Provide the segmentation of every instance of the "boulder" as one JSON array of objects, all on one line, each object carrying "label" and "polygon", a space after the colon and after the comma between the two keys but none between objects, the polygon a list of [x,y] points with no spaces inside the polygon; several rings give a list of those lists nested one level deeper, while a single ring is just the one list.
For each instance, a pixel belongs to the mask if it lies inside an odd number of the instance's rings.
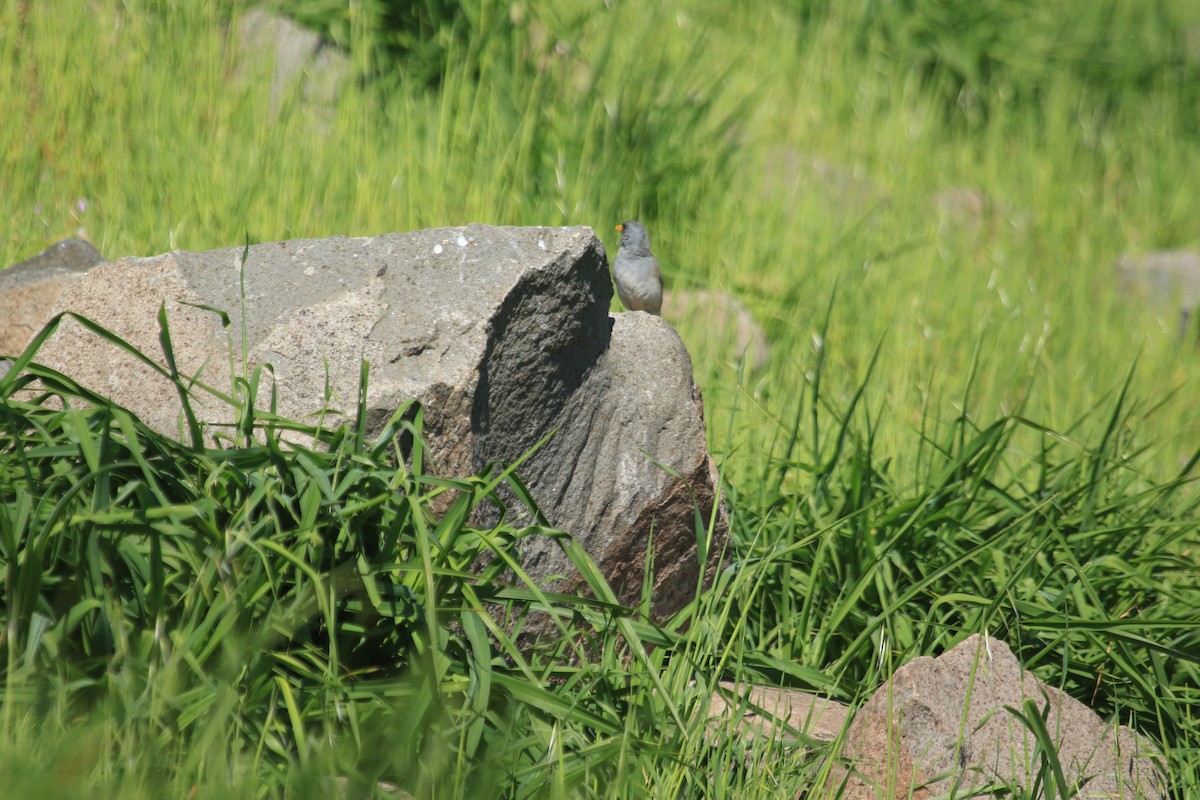
[{"label": "boulder", "polygon": [[[514,462],[552,430],[556,433],[519,471],[550,523],[576,536],[626,603],[640,599],[648,542],[654,559],[653,612],[663,618],[691,601],[700,577],[694,510],[708,523],[715,504],[717,477],[706,447],[702,403],[683,344],[669,324],[642,312],[609,315],[612,288],[603,247],[589,228],[501,228],[473,225],[374,237],[287,241],[250,247],[244,260],[242,247],[198,253],[178,251],[149,259],[124,259],[95,267],[61,296],[57,307],[89,317],[163,363],[156,314],[165,303],[178,369],[198,380],[193,406],[211,438],[234,419],[232,409],[218,394],[229,393],[241,360],[243,323],[250,363],[270,365],[280,415],[336,423],[355,410],[361,359],[371,363],[366,415],[369,429],[378,430],[407,399],[422,403],[432,471],[445,477],[472,474],[495,462]],[[182,434],[180,403],[172,383],[67,317],[37,358],[130,409],[162,433]],[[553,541],[535,536],[524,541],[523,566],[540,583],[558,575],[573,583],[574,570]],[[720,515],[704,573],[711,576],[725,531]],[[264,379],[257,404],[266,409],[272,382]],[[227,311],[233,321],[228,327],[206,306]]]},{"label": "boulder", "polygon": [[36,333],[41,322],[66,287],[79,280],[84,272],[105,260],[92,245],[80,239],[65,239],[47,248],[37,255],[0,271],[0,355],[17,355],[22,351]]},{"label": "boulder", "polygon": [[1017,794],[1043,796],[1050,771],[1037,776],[1043,759],[1033,732],[1011,709],[1026,713],[1025,700],[1032,700],[1044,719],[1073,798],[1161,798],[1167,793],[1159,756],[1150,743],[1126,727],[1104,722],[1083,704],[1025,671],[1004,642],[973,635],[937,658],[919,657],[906,664],[857,711],[847,729],[841,754],[850,766],[832,782],[838,797],[847,799],[908,798],[915,800],[947,796],[953,791],[963,798],[984,787],[1021,787]]}]

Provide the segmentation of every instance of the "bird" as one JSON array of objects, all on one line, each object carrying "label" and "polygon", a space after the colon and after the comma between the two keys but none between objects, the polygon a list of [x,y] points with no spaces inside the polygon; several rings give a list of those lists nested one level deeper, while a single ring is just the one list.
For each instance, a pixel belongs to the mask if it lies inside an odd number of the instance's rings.
[{"label": "bird", "polygon": [[645,311],[658,316],[661,310],[663,286],[659,261],[652,255],[648,233],[638,221],[628,221],[614,227],[622,234],[620,244],[613,268],[618,296],[625,307],[631,311]]}]

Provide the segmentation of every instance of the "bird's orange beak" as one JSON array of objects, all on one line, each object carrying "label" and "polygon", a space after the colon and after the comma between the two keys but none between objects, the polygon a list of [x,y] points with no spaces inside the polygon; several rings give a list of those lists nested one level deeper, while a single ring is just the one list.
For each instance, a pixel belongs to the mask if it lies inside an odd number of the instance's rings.
[{"label": "bird's orange beak", "polygon": [[622,224],[617,224],[619,225],[615,226],[615,230],[619,232],[623,231],[624,225]]}]

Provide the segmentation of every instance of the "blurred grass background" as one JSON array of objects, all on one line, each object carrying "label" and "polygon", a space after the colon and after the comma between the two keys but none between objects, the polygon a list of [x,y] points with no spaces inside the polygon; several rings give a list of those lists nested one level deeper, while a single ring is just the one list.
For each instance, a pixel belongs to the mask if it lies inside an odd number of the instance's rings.
[{"label": "blurred grass background", "polygon": [[[759,4],[581,2],[295,2],[275,4],[349,52],[354,74],[326,106],[296,88],[272,98],[270,53],[240,53],[237,29],[248,5],[164,0],[5,2],[0,6],[0,209],[7,220],[0,263],[13,263],[66,236],[85,236],[108,258],[299,237],[363,235],[461,223],[592,226],[614,253],[616,222],[638,217],[648,226],[670,289],[711,287],[737,296],[764,326],[772,354],[761,368],[741,367],[736,353],[706,343],[707,318],[680,321],[706,401],[711,441],[731,490],[736,556],[751,565],[706,599],[686,646],[718,651],[711,663],[852,699],[873,688],[890,659],[939,651],[974,629],[1004,634],[1030,665],[1085,700],[1128,614],[1146,614],[1168,658],[1126,638],[1112,693],[1093,697],[1105,717],[1144,721],[1178,773],[1196,778],[1196,532],[1187,468],[1200,443],[1195,346],[1180,342],[1174,311],[1147,307],[1117,287],[1113,264],[1122,253],[1200,246],[1200,3],[1195,0],[977,0],[776,0]],[[551,711],[550,694],[591,692],[568,682],[541,686],[529,706],[488,719],[488,736],[509,736],[525,770],[542,758],[558,767],[546,795],[773,796],[774,776],[725,767],[745,762],[733,743],[710,750],[613,702],[610,746],[593,752],[596,718]],[[151,796],[165,784],[186,794],[227,729],[208,718],[169,777],[116,761],[63,784]],[[338,745],[261,784],[263,741],[286,760],[292,744],[258,732],[257,756],[235,765],[216,796],[315,792],[302,776],[347,769]],[[6,721],[12,753],[61,752],[64,765],[89,748],[119,748],[126,728],[108,721],[64,739],[18,718]],[[439,773],[486,785],[515,768],[449,745]],[[154,723],[124,743],[144,748],[164,723],[126,691],[116,698]],[[36,708],[71,730],[64,690],[28,700]],[[696,700],[681,659],[668,660],[679,706]],[[652,690],[621,701],[664,715]],[[515,785],[508,795],[539,794],[536,769]],[[681,767],[691,759],[721,777],[713,784]],[[980,487],[1003,487],[991,505],[972,506]],[[1070,618],[1100,624],[1092,633],[1062,630]],[[420,753],[424,734],[407,732],[405,754]],[[817,761],[789,777],[810,787]],[[572,757],[560,749],[573,724]],[[20,773],[45,792],[39,773]]]},{"label": "blurred grass background", "polygon": [[1197,442],[1192,351],[1178,346],[1173,314],[1132,302],[1115,286],[1113,263],[1122,253],[1197,246],[1199,209],[1188,176],[1197,174],[1198,3],[1078,2],[1050,9],[1018,0],[972,3],[795,0],[765,4],[754,11],[675,1],[646,8],[625,3],[289,3],[281,6],[349,50],[357,72],[326,109],[295,92],[272,104],[269,53],[238,54],[238,6],[158,3],[8,3],[4,15],[3,205],[10,231],[0,244],[0,262],[10,263],[81,231],[108,257],[216,247],[236,241],[376,233],[470,222],[528,225],[587,224],[615,248],[615,223],[636,216],[649,226],[670,287],[709,287],[733,293],[763,322],[775,352],[771,367],[738,381],[729,353],[706,353],[691,326],[683,324],[717,431],[742,393],[739,432],[753,428],[793,394],[824,309],[838,286],[829,339],[832,382],[855,386],[877,341],[884,349],[871,387],[890,444],[900,452],[927,408],[941,416],[960,392],[973,353],[979,349],[972,413],[983,419],[1020,409],[1061,430],[1071,429],[1139,363],[1137,385],[1158,402],[1142,430],[1155,440],[1168,472]]}]

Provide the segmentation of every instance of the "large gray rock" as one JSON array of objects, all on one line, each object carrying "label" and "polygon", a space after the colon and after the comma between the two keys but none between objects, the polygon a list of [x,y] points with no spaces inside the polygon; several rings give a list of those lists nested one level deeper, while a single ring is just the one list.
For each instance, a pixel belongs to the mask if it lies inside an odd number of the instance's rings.
[{"label": "large gray rock", "polygon": [[953,790],[963,797],[984,786],[1016,786],[1032,792],[1040,765],[1034,733],[1007,709],[1021,709],[1028,698],[1048,713],[1045,722],[1072,793],[1075,798],[1159,798],[1165,795],[1165,781],[1154,748],[1130,729],[1105,723],[1083,704],[1025,671],[1004,642],[974,635],[937,658],[919,657],[898,669],[890,680],[855,714],[847,730],[841,755],[852,765],[852,772],[840,776],[847,784],[836,796],[850,800],[905,797],[914,800],[946,796]]},{"label": "large gray rock", "polygon": [[20,353],[34,336],[41,322],[65,288],[81,278],[83,273],[105,260],[89,242],[77,239],[65,239],[47,248],[37,255],[0,271],[0,355],[15,355]]},{"label": "large gray rock", "polygon": [[[648,538],[652,534],[655,577],[652,609],[663,617],[691,600],[699,577],[693,509],[698,505],[706,521],[713,508],[717,477],[706,449],[702,406],[685,348],[669,324],[643,313],[608,315],[612,289],[603,246],[588,228],[496,228],[474,225],[358,239],[294,240],[251,247],[245,262],[245,329],[250,364],[271,364],[281,415],[311,419],[327,405],[353,413],[361,358],[372,365],[366,418],[377,429],[409,398],[422,402],[433,470],[449,477],[473,473],[493,462],[513,462],[553,429],[559,430],[520,472],[551,524],[576,535],[626,603],[640,597]],[[209,427],[234,420],[230,407],[215,394],[232,390],[230,347],[240,363],[242,247],[200,253],[176,252],[149,259],[126,259],[96,267],[63,294],[58,305],[102,324],[161,362],[157,309],[166,303],[178,368],[214,391],[197,391],[193,408]],[[38,359],[126,406],[159,431],[181,434],[180,407],[175,388],[151,369],[67,319]],[[575,574],[555,543],[534,537],[526,541],[522,564],[536,580]],[[234,321],[224,329],[218,315],[199,306],[226,309]],[[270,380],[264,380],[258,407],[267,407]],[[718,521],[714,557],[724,536],[724,518]]]}]

